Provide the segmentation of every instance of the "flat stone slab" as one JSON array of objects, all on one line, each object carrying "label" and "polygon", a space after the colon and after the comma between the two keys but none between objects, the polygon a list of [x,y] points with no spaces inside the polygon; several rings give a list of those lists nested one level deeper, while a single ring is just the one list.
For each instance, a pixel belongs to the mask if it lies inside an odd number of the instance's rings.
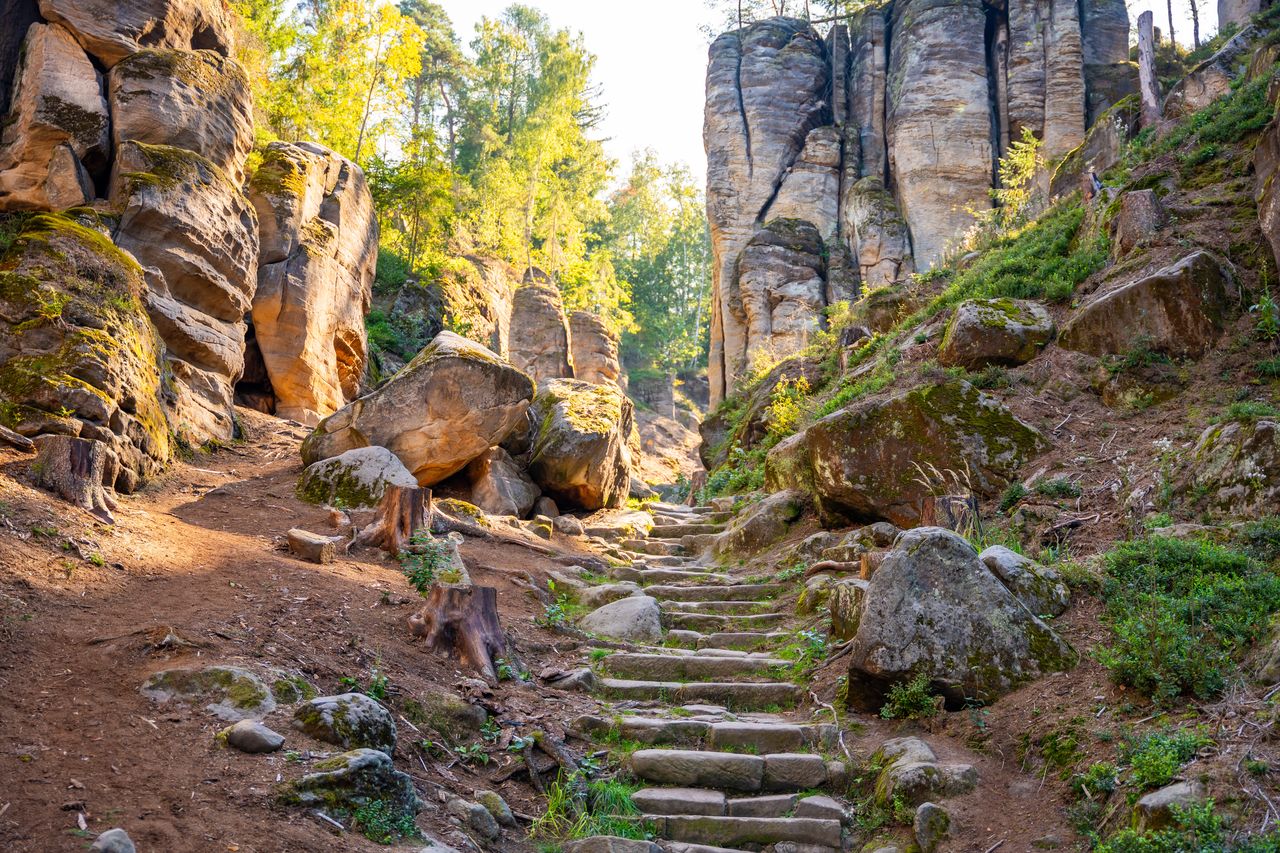
[{"label": "flat stone slab", "polygon": [[787,667],[787,662],[780,659],[743,657],[726,657],[703,655],[666,655],[617,652],[603,659],[600,666],[616,678],[688,681],[724,680],[737,678],[768,677],[779,667]]},{"label": "flat stone slab", "polygon": [[774,791],[802,790],[821,787],[828,782],[828,764],[822,756],[809,753],[776,753],[764,756],[765,770],[762,784],[764,789]]},{"label": "flat stone slab", "polygon": [[729,799],[726,804],[726,815],[736,817],[755,817],[762,818],[781,817],[785,816],[795,808],[797,801],[797,794],[779,794],[756,797]]},{"label": "flat stone slab", "polygon": [[667,524],[655,525],[650,532],[651,538],[660,538],[677,539],[684,536],[692,535],[716,534],[724,530],[721,524],[689,522],[690,523]]},{"label": "flat stone slab", "polygon": [[713,601],[727,598],[757,601],[787,594],[788,586],[781,584],[731,584],[726,586],[722,585],[667,586],[655,585],[647,590],[650,595],[664,601]]},{"label": "flat stone slab", "polygon": [[606,678],[598,680],[598,688],[602,694],[617,699],[656,700],[671,703],[712,702],[743,710],[767,708],[772,706],[787,707],[793,706],[799,698],[800,688],[795,684],[784,682],[681,682],[639,681]]},{"label": "flat stone slab", "polygon": [[701,788],[645,788],[632,795],[632,800],[643,813],[666,815],[680,814],[685,815],[724,815],[726,811],[726,798],[723,792]]},{"label": "flat stone slab", "polygon": [[624,539],[618,544],[624,549],[635,553],[659,556],[679,556],[684,553],[683,548],[678,542],[646,539]]},{"label": "flat stone slab", "polygon": [[[768,601],[738,600],[720,600],[676,601],[659,599],[664,610],[686,613],[709,613],[725,615],[748,615],[771,609],[775,605]],[[734,587],[726,587],[721,592],[730,594],[734,592]],[[646,594],[652,595],[652,587],[645,589]]]},{"label": "flat stone slab", "polygon": [[720,722],[710,727],[707,740],[708,748],[718,750],[752,747],[760,754],[797,752],[807,746],[805,731],[800,725],[736,722]]},{"label": "flat stone slab", "polygon": [[808,818],[769,818],[694,816],[652,816],[656,833],[665,839],[695,843],[743,845],[767,845],[785,842],[837,849],[842,845],[840,821]]},{"label": "flat stone slab", "polygon": [[[631,770],[640,779],[656,784],[686,787],[700,787],[749,792],[759,791],[763,782],[765,759],[759,756],[731,753],[721,753],[686,750],[672,750],[647,749],[634,752],[630,759]],[[678,838],[673,840],[714,841],[718,839]]]},{"label": "flat stone slab", "polygon": [[789,614],[783,612],[746,615],[725,615],[706,613],[687,613],[667,611],[663,613],[664,626],[671,629],[692,630],[703,632],[750,631],[777,626],[789,618]]}]

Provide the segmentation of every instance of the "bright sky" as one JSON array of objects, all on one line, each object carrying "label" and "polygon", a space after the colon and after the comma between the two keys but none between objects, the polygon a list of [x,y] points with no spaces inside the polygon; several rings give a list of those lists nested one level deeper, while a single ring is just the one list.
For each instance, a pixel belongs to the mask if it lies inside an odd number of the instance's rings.
[{"label": "bright sky", "polygon": [[[686,163],[700,181],[706,169],[702,144],[702,122],[707,40],[700,27],[712,17],[701,0],[648,0],[642,4],[612,2],[608,0],[523,0],[545,12],[554,27],[567,27],[584,35],[587,47],[598,56],[595,79],[602,85],[607,112],[603,127],[610,155],[620,162],[619,173],[624,174],[633,151],[652,146],[664,161]],[[474,26],[482,16],[498,17],[511,0],[440,0],[465,46],[474,38]],[[1167,5],[1165,0],[1141,0],[1129,3],[1131,22],[1145,9],[1154,11],[1156,27],[1167,30]],[[1175,34],[1181,43],[1190,44],[1191,30],[1187,0],[1174,0]],[[1216,0],[1200,0],[1202,39],[1216,32]]]}]

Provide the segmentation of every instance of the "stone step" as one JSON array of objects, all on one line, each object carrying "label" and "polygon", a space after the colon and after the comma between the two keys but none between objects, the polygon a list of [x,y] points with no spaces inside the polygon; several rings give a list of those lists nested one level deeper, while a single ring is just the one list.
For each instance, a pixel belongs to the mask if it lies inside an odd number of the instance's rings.
[{"label": "stone step", "polygon": [[789,618],[789,614],[780,612],[745,615],[721,615],[709,613],[694,613],[670,611],[664,611],[661,618],[664,628],[705,632],[726,632],[753,631],[777,626]]},{"label": "stone step", "polygon": [[806,851],[823,850],[838,851],[842,844],[842,829],[839,820],[785,817],[765,818],[692,815],[646,815],[644,819],[658,837],[668,840],[698,844],[766,845],[789,842],[806,846]]},{"label": "stone step", "polygon": [[687,681],[728,680],[775,677],[778,670],[789,665],[785,660],[774,658],[698,655],[668,655],[618,652],[610,655],[602,660],[600,666],[611,676],[616,678],[646,680]]},{"label": "stone step", "polygon": [[692,506],[661,501],[655,501],[647,505],[649,512],[698,514],[712,511],[712,508],[708,506]]},{"label": "stone step", "polygon": [[784,644],[793,637],[788,632],[762,632],[740,631],[716,632],[705,634],[697,631],[676,629],[668,631],[666,637],[667,642],[673,646],[700,650],[705,649],[746,650],[775,648]]},{"label": "stone step", "polygon": [[786,682],[703,682],[657,681],[602,678],[597,680],[597,691],[608,698],[631,700],[653,700],[676,704],[712,702],[737,710],[757,710],[775,707],[793,707],[799,699],[801,691],[797,685]]},{"label": "stone step", "polygon": [[847,810],[832,798],[824,796],[810,796],[802,799],[798,794],[792,793],[735,798],[726,796],[723,792],[704,788],[644,788],[632,795],[634,803],[644,813],[650,815],[690,815],[767,818],[795,817],[829,819],[843,822],[849,819]]},{"label": "stone step", "polygon": [[692,586],[656,585],[648,587],[646,593],[660,600],[673,601],[715,601],[730,598],[737,600],[763,600],[788,593],[790,589],[786,584],[753,584],[744,583],[728,585],[696,585]]},{"label": "stone step", "polygon": [[707,523],[683,523],[679,524],[665,524],[655,525],[650,532],[650,538],[678,539],[685,536],[707,534],[716,534],[722,531],[723,525]]},{"label": "stone step", "polygon": [[780,753],[757,755],[729,752],[701,751],[674,749],[642,749],[633,753],[629,758],[630,769],[635,776],[645,782],[666,786],[712,789],[748,793],[789,792],[818,788],[846,781],[847,770],[842,761],[827,762],[822,756],[810,753]]},{"label": "stone step", "polygon": [[692,554],[701,554],[716,543],[720,537],[720,532],[710,533],[691,534],[680,537],[679,541],[685,553]]},{"label": "stone step", "polygon": [[624,549],[639,554],[662,556],[678,556],[683,555],[684,551],[679,541],[669,541],[650,539],[624,539],[619,544]]},{"label": "stone step", "polygon": [[684,581],[696,584],[704,584],[715,583],[728,584],[733,580],[728,574],[722,573],[692,570],[680,568],[650,568],[638,569],[631,567],[615,567],[610,574],[618,580],[630,580],[646,586],[653,584],[670,584]]},{"label": "stone step", "polygon": [[[663,609],[675,613],[712,613],[726,615],[748,615],[773,611],[776,605],[773,601],[743,600],[709,600],[687,601],[664,599],[654,596],[659,600]],[[733,587],[727,587],[722,591],[727,594],[733,593]],[[653,596],[651,587],[645,590],[646,594]]]},{"label": "stone step", "polygon": [[634,560],[633,567],[639,569],[658,567],[677,568],[682,567],[699,569],[703,567],[694,558],[679,556],[671,556],[635,555],[630,559]]},{"label": "stone step", "polygon": [[571,730],[585,737],[615,737],[648,745],[679,746],[716,751],[723,750],[752,749],[759,755],[808,752],[830,753],[838,747],[838,731],[833,724],[798,724],[744,719],[715,721],[702,718],[678,717],[667,718],[639,716],[632,714],[609,720],[597,716],[585,715],[574,720],[570,725]]},{"label": "stone step", "polygon": [[664,853],[753,853],[737,848],[728,848],[724,847],[669,841],[660,846]]}]

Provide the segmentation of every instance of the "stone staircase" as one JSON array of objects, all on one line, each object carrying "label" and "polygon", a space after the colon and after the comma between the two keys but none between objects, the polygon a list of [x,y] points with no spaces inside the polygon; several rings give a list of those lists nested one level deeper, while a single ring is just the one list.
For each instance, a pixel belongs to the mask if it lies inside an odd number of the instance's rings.
[{"label": "stone staircase", "polygon": [[795,638],[783,628],[794,616],[789,597],[796,589],[786,584],[744,582],[708,565],[695,555],[723,529],[731,514],[708,507],[650,506],[656,521],[647,539],[624,539],[620,544],[632,564],[613,570],[613,579],[636,582],[661,604],[665,645],[594,651],[597,695],[605,702],[601,714],[575,719],[573,729],[582,737],[626,745],[630,772],[647,786],[633,796],[647,826],[669,853],[731,853],[782,847],[813,853],[843,851],[851,812],[835,798],[815,791],[843,792],[848,783],[848,767],[836,757],[838,734],[835,725],[792,720],[785,713],[800,702],[804,690],[790,679],[791,662],[774,654]]}]

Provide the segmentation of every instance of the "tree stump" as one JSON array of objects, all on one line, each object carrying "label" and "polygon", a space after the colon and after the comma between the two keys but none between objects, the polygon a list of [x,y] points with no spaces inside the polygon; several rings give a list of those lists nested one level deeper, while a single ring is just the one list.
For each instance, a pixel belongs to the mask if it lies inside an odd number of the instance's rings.
[{"label": "tree stump", "polygon": [[360,532],[356,543],[360,545],[380,548],[395,556],[402,552],[413,535],[424,526],[425,520],[430,517],[432,490],[425,488],[398,486],[389,486],[379,504],[374,521]]},{"label": "tree stump", "polygon": [[421,611],[408,619],[413,634],[424,638],[429,649],[455,656],[466,666],[478,670],[489,683],[497,682],[496,659],[505,655],[506,640],[499,623],[496,600],[497,588],[462,584],[436,584],[431,590]]},{"label": "tree stump", "polygon": [[103,485],[108,448],[101,442],[61,435],[41,435],[34,440],[39,455],[34,465],[38,485],[53,492],[66,501],[84,509],[106,523],[114,524],[112,513],[116,508],[116,502]]},{"label": "tree stump", "polygon": [[888,552],[882,551],[864,552],[860,557],[860,562],[859,577],[863,580],[869,580],[875,572],[882,564]]},{"label": "tree stump", "polygon": [[976,499],[968,496],[949,495],[935,496],[925,497],[921,511],[920,526],[941,527],[962,534],[979,523],[979,519]]},{"label": "tree stump", "polygon": [[706,487],[708,478],[708,473],[704,470],[696,470],[693,475],[688,496],[685,503],[690,506],[696,506],[698,503],[698,496],[700,491]]},{"label": "tree stump", "polygon": [[1156,125],[1162,120],[1162,105],[1160,99],[1159,84],[1155,67],[1153,14],[1147,10],[1138,17],[1138,50],[1140,94],[1141,98],[1140,123],[1144,128]]}]

